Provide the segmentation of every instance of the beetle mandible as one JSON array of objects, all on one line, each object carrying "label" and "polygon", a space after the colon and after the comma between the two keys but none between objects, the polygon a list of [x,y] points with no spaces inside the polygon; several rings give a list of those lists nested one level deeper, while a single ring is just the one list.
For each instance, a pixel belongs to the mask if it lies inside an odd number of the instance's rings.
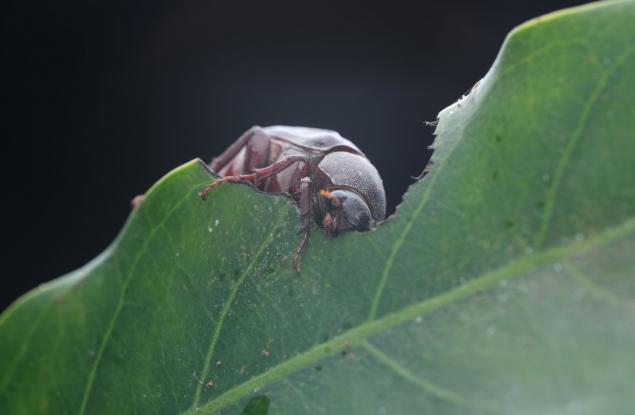
[{"label": "beetle mandible", "polygon": [[275,126],[264,127],[254,126],[246,132],[219,156],[213,159],[209,167],[221,177],[212,182],[198,193],[204,201],[211,190],[224,183],[250,183],[261,191],[274,193],[283,192],[288,193],[299,207],[302,237],[293,255],[293,267],[299,273],[299,258],[307,242],[312,218],[328,235],[335,236],[344,231],[367,231],[376,223],[384,219],[386,207],[385,193],[382,181],[376,169],[357,146],[334,131],[307,127]]}]

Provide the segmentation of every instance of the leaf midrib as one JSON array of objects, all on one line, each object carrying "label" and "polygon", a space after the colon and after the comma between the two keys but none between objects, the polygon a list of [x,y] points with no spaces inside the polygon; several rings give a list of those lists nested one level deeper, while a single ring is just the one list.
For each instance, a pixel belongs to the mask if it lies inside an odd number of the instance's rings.
[{"label": "leaf midrib", "polygon": [[584,241],[556,247],[518,258],[503,267],[484,273],[464,284],[431,298],[426,299],[372,321],[366,321],[358,326],[349,330],[294,357],[273,367],[261,374],[253,377],[247,381],[232,388],[200,407],[194,407],[182,412],[182,415],[197,414],[214,414],[219,410],[235,403],[249,394],[310,366],[321,359],[335,354],[349,347],[362,345],[365,340],[374,335],[423,315],[453,304],[489,287],[503,280],[519,277],[537,268],[551,262],[568,258],[576,254],[605,244],[615,239],[626,236],[635,231],[635,218],[631,217],[617,226],[609,228],[604,231],[588,238]]}]

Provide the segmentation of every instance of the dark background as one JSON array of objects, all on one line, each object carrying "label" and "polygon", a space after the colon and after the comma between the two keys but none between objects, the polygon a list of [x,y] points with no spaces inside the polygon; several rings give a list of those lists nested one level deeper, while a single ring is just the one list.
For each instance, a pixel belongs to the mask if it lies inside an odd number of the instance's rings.
[{"label": "dark background", "polygon": [[433,121],[439,111],[461,96],[488,70],[506,35],[513,27],[540,14],[581,3],[577,1],[395,1],[280,2],[272,1],[81,1],[20,1],[2,5],[2,71],[4,108],[2,112],[3,254],[0,310],[28,289],[74,269],[95,257],[111,242],[129,214],[129,200],[173,168],[198,156],[209,161],[250,126],[278,124],[303,125],[334,129],[357,143],[381,172],[388,196],[390,214],[412,180],[426,164],[433,132],[423,121]]}]

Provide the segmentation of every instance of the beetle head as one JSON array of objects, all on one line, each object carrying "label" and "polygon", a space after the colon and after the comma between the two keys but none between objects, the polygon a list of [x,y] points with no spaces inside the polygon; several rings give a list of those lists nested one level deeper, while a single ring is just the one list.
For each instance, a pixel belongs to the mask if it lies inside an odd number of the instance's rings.
[{"label": "beetle head", "polygon": [[368,205],[364,199],[354,191],[343,189],[339,189],[332,191],[321,191],[320,195],[326,199],[326,212],[323,220],[323,224],[330,235],[335,236],[342,232],[352,230],[361,231],[365,231],[370,229],[372,221],[371,213]]}]

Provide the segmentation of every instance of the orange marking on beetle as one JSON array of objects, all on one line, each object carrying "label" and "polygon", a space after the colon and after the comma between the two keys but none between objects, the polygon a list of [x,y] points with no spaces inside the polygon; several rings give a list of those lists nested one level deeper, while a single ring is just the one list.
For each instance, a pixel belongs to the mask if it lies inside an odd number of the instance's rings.
[{"label": "orange marking on beetle", "polygon": [[329,191],[325,189],[323,189],[319,191],[319,195],[329,200],[335,201],[336,205],[337,208],[341,207],[341,203],[340,199],[335,196]]},{"label": "orange marking on beetle", "polygon": [[319,194],[324,197],[328,199],[334,198],[331,192],[327,190],[323,189],[319,191]]}]

